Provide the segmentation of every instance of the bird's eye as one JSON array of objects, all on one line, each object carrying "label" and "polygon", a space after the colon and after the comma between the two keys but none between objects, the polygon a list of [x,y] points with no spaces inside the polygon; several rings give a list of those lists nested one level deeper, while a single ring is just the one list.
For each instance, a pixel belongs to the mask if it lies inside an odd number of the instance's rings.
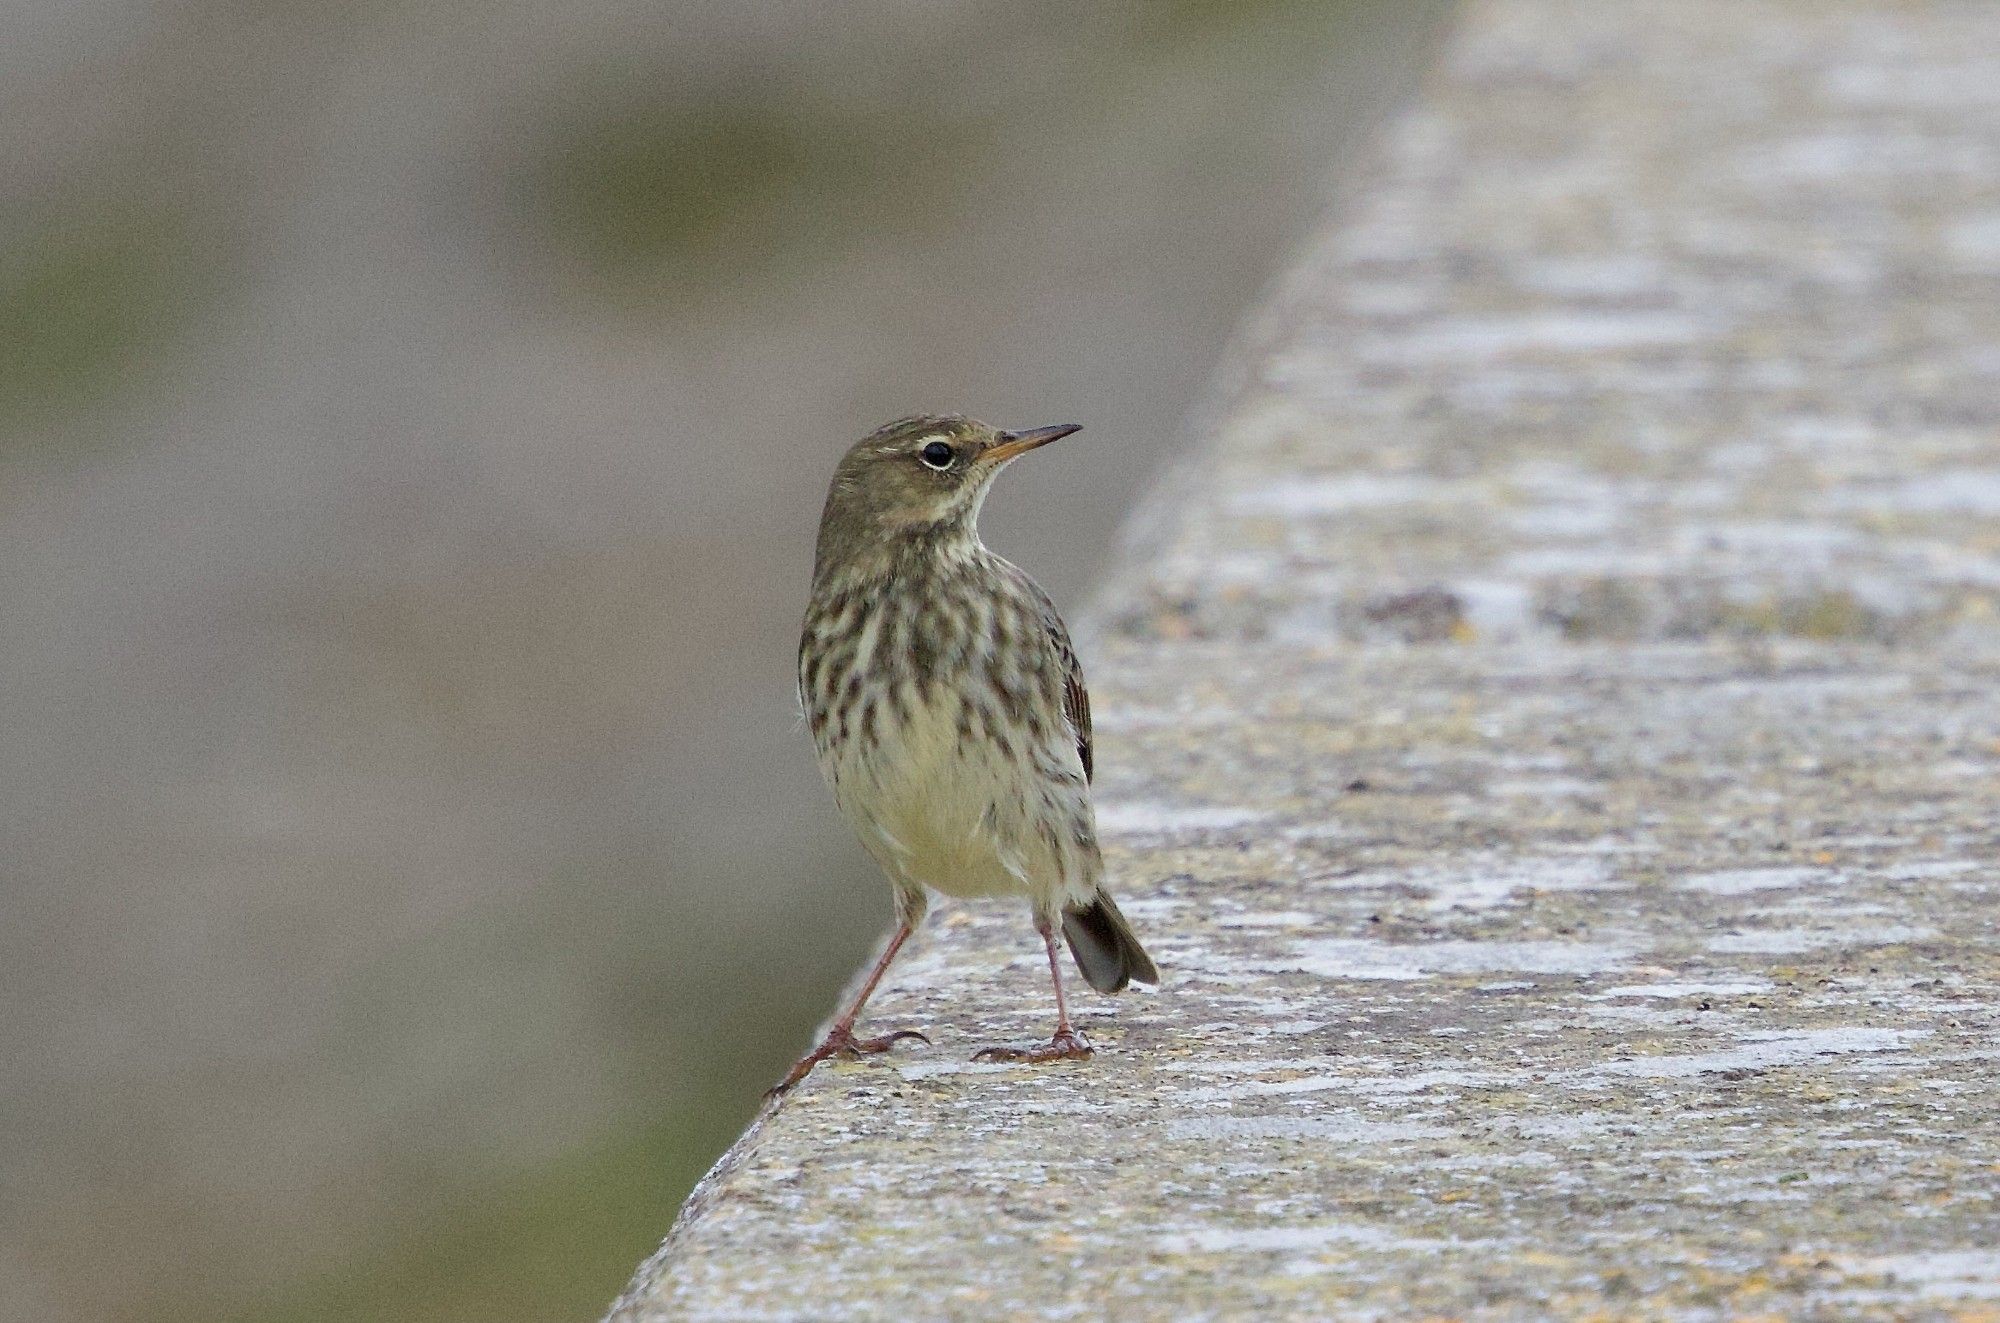
[{"label": "bird's eye", "polygon": [[951,445],[943,441],[932,441],[923,447],[920,457],[924,464],[935,470],[943,470],[949,467],[955,459],[955,451]]}]

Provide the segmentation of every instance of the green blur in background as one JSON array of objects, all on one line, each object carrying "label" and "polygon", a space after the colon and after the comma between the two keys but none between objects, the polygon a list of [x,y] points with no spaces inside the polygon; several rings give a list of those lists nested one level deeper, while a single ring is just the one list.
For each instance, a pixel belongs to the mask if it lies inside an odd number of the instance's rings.
[{"label": "green blur in background", "polygon": [[825,475],[853,436],[899,413],[960,408],[1008,426],[1085,422],[1060,462],[1008,476],[984,527],[1075,613],[1125,509],[1168,453],[1235,323],[1337,183],[1318,172],[1405,89],[1446,5],[1293,0],[570,4],[251,6],[230,0],[79,0],[0,14],[0,716],[0,1318],[580,1320],[597,1317],[820,1018],[887,918],[887,892],[832,815],[797,727],[791,663]]}]

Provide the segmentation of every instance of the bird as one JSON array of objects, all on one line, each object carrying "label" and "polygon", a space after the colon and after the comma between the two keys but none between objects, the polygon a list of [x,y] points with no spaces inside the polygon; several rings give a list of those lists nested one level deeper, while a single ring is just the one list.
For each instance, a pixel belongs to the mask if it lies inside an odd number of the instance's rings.
[{"label": "bird", "polygon": [[1082,430],[1074,424],[1006,432],[960,415],[918,415],[887,423],[850,447],[835,469],[823,510],[798,659],[799,696],[821,769],[838,808],[892,885],[896,926],[869,975],[819,1043],[770,1092],[782,1095],[830,1056],[884,1052],[903,1039],[930,1040],[915,1029],[859,1038],[854,1024],[891,963],[925,916],[931,890],[956,898],[1023,898],[1046,952],[1056,1006],[1056,1029],[1047,1043],[984,1048],[975,1059],[1036,1063],[1089,1057],[1094,1049],[1070,1021],[1055,937],[1059,929],[1086,983],[1111,995],[1135,982],[1158,983],[1158,971],[1107,890],[1090,791],[1094,761],[1088,690],[1071,638],[1052,600],[1025,572],[983,546],[976,523],[994,479],[1014,459]]}]

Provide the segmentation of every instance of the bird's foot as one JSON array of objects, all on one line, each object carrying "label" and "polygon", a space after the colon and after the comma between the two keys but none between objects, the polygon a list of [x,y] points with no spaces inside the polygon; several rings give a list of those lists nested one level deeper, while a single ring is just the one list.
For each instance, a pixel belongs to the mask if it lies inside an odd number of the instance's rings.
[{"label": "bird's foot", "polygon": [[1048,1043],[1024,1047],[1002,1046],[983,1048],[974,1054],[974,1060],[1033,1064],[1061,1060],[1089,1058],[1094,1050],[1081,1034],[1065,1026],[1058,1031]]},{"label": "bird's foot", "polygon": [[805,1078],[818,1063],[836,1055],[857,1056],[887,1052],[900,1040],[915,1039],[930,1045],[929,1038],[918,1030],[905,1029],[870,1038],[856,1038],[850,1030],[839,1030],[829,1034],[822,1043],[799,1059],[783,1079],[766,1092],[766,1097],[775,1097],[788,1091]]}]

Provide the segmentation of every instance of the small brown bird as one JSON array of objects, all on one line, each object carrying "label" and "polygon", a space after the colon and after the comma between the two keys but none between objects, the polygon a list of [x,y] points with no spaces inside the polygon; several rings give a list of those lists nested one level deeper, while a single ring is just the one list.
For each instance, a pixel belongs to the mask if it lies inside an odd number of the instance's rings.
[{"label": "small brown bird", "polygon": [[1046,1045],[983,1049],[979,1058],[1035,1062],[1089,1056],[1091,1047],[1069,1022],[1055,942],[1058,924],[1087,983],[1106,994],[1159,975],[1106,890],[1091,801],[1092,738],[1088,695],[1067,631],[1049,598],[1024,572],[983,547],[975,522],[993,480],[1009,460],[1079,430],[1074,424],[1010,433],[958,416],[918,416],[887,424],[851,448],[838,466],[824,508],[799,658],[800,696],[822,768],[840,809],[894,886],[897,927],[875,968],[819,1046],[802,1058],[772,1092],[785,1091],[834,1054],[882,1052],[915,1030],[857,1039],[853,1026],[871,992],[927,910],[927,888],[957,897],[1023,896],[1047,951],[1057,1010],[1056,1032]]}]

